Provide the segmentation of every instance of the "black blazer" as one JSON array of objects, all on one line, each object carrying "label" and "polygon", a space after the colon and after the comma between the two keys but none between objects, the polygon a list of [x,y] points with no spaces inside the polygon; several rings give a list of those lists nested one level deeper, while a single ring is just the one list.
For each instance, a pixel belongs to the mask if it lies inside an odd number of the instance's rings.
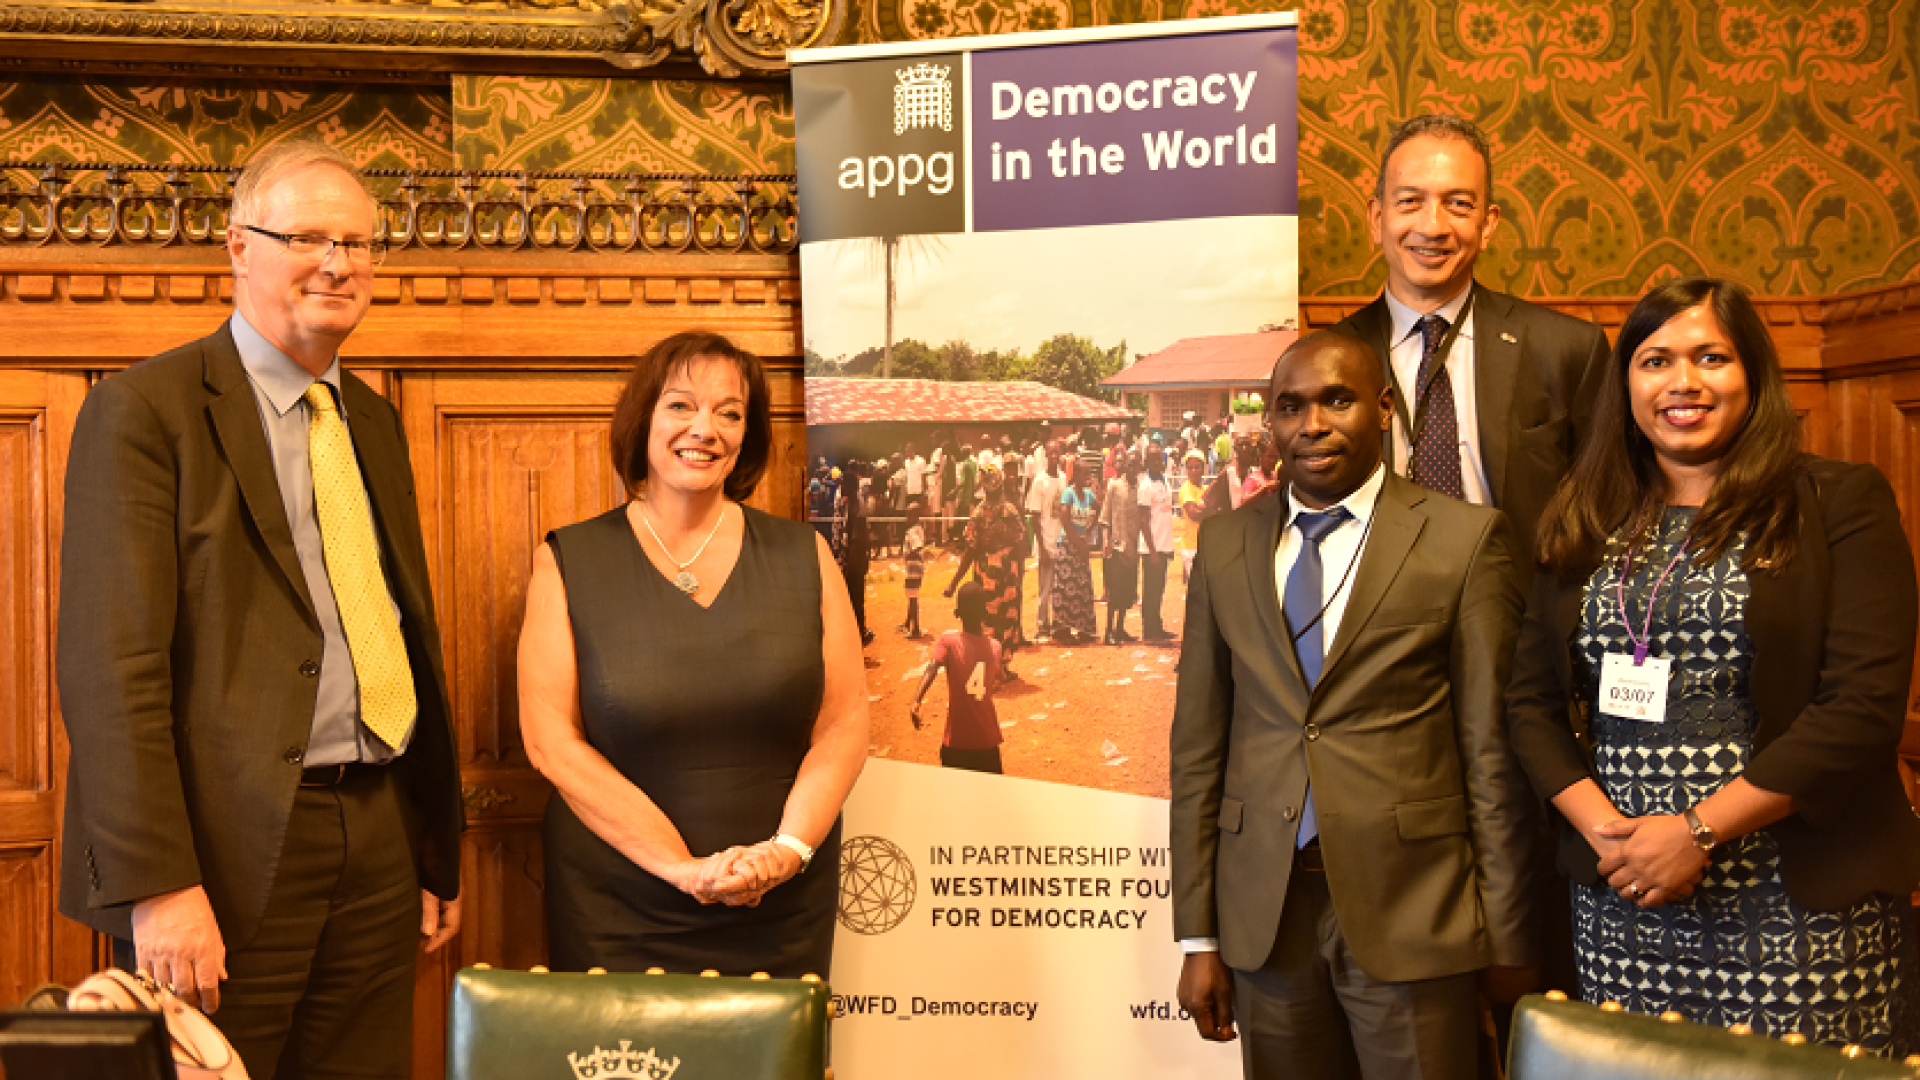
[{"label": "black blazer", "polygon": [[[1813,910],[1842,910],[1872,893],[1905,896],[1920,879],[1920,821],[1909,803],[1896,763],[1915,657],[1917,602],[1914,562],[1890,485],[1876,468],[1802,455],[1797,478],[1801,523],[1798,554],[1777,574],[1753,570],[1745,623],[1754,647],[1750,687],[1758,717],[1746,779],[1762,789],[1792,796],[1794,813],[1767,828],[1780,845],[1782,881],[1795,901]],[[1514,746],[1540,797],[1549,798],[1593,773],[1585,720],[1590,704],[1572,693],[1572,647],[1585,587],[1538,574],[1507,694],[1508,721]],[[1577,882],[1598,885],[1597,860],[1588,842],[1554,813],[1560,832],[1559,866]]]},{"label": "black blazer", "polygon": [[[128,938],[133,901],[202,883],[230,947],[251,939],[262,914],[290,817],[311,725],[322,637],[295,551],[256,398],[227,325],[210,336],[136,365],[92,388],[78,416],[66,476],[57,678],[71,749],[68,771],[60,908],[64,914],[104,932]],[[342,391],[414,674],[419,713],[409,750],[398,760],[421,884],[445,899],[457,895],[463,811],[439,641],[406,444],[398,414],[386,400],[351,374],[342,374]]]},{"label": "black blazer", "polygon": [[[1480,448],[1488,477],[1492,501],[1512,522],[1523,557],[1515,561],[1523,568],[1532,566],[1536,523],[1560,481],[1569,471],[1575,450],[1589,429],[1593,403],[1610,349],[1604,334],[1597,326],[1476,284],[1470,313],[1474,324],[1475,400],[1479,422]],[[1384,294],[1332,328],[1370,343],[1380,359],[1388,387],[1394,385],[1390,361],[1391,317]],[[1390,432],[1385,460],[1394,461]]]}]

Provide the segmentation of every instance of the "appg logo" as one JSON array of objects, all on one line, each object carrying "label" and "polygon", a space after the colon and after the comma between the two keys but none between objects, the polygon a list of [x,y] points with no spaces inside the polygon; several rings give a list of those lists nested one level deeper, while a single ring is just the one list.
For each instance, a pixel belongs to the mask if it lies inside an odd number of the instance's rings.
[{"label": "appg logo", "polygon": [[841,925],[853,932],[865,935],[883,934],[899,926],[910,913],[917,895],[917,878],[911,861],[904,850],[887,839],[876,836],[860,836],[843,841],[841,852],[841,875],[838,917]]},{"label": "appg logo", "polygon": [[922,63],[895,71],[897,83],[894,89],[894,132],[896,136],[915,128],[935,128],[947,132],[952,131],[952,87],[949,78],[950,68],[929,63]]},{"label": "appg logo", "polygon": [[965,232],[966,226],[968,87],[962,53],[795,65],[793,72],[796,132],[805,132],[795,145],[800,188],[808,193],[800,216],[804,242]]}]

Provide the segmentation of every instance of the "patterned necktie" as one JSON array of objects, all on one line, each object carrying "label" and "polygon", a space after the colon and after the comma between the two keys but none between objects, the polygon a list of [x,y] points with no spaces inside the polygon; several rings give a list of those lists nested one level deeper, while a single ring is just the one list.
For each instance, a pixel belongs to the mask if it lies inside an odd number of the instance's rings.
[{"label": "patterned necktie", "polygon": [[[1343,507],[1337,506],[1323,513],[1300,513],[1294,519],[1294,525],[1300,530],[1303,541],[1285,586],[1283,608],[1289,630],[1294,636],[1293,647],[1309,688],[1317,685],[1325,659],[1324,632],[1324,577],[1320,549],[1322,540],[1352,515]],[[1317,836],[1317,817],[1309,788],[1304,803],[1296,844],[1303,847]]]},{"label": "patterned necktie", "polygon": [[417,704],[406,648],[383,573],[371,513],[351,439],[328,384],[316,380],[303,395],[310,408],[310,466],[328,576],[348,643],[358,687],[361,721],[388,747],[400,749],[415,717]]},{"label": "patterned necktie", "polygon": [[1416,328],[1422,335],[1423,352],[1417,375],[1415,391],[1417,433],[1411,448],[1409,478],[1430,489],[1457,499],[1464,499],[1458,427],[1453,387],[1441,353],[1441,345],[1450,325],[1442,316],[1429,314],[1417,321]]}]

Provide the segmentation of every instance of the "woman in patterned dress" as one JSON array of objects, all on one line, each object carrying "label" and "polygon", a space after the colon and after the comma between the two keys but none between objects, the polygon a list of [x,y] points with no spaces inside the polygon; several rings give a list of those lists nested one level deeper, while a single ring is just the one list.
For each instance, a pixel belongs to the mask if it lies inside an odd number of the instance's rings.
[{"label": "woman in patterned dress", "polygon": [[1098,511],[1098,497],[1087,487],[1090,470],[1087,462],[1070,456],[1065,459],[1069,482],[1060,497],[1058,535],[1047,539],[1056,546],[1052,593],[1053,637],[1056,642],[1064,644],[1089,644],[1094,639],[1096,622],[1091,567],[1091,544]]},{"label": "woman in patterned dress", "polygon": [[1896,763],[1920,615],[1912,560],[1890,486],[1877,470],[1800,453],[1797,421],[1766,329],[1743,289],[1731,283],[1693,278],[1660,287],[1639,302],[1623,327],[1595,407],[1594,432],[1541,520],[1541,568],[1508,695],[1515,750],[1562,824],[1560,867],[1573,878],[1574,933],[1582,996],[1650,1013],[1674,1009],[1693,1019],[1904,1055],[1918,1048],[1913,888],[1920,875],[1920,821],[1909,807]]},{"label": "woman in patterned dress", "polygon": [[1023,514],[1006,500],[1006,487],[1000,469],[991,466],[980,469],[980,482],[985,498],[972,515],[966,530],[966,552],[944,595],[952,597],[970,568],[986,594],[986,625],[988,633],[1001,643],[1002,679],[1018,678],[1010,663],[1020,641],[1021,607],[1027,537]]}]

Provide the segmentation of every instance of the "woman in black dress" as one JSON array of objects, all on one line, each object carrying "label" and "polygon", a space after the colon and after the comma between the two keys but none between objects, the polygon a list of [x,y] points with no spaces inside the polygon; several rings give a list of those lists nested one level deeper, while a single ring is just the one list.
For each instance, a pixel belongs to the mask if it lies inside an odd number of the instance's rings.
[{"label": "woman in black dress", "polygon": [[550,964],[559,969],[702,971],[828,975],[838,888],[838,814],[866,756],[868,708],[858,632],[840,569],[814,529],[743,506],[765,468],[772,441],[767,386],[758,360],[714,333],[689,332],[664,340],[641,358],[614,411],[611,442],[615,466],[633,497],[621,508],[551,533],[536,554],[519,653],[521,727],[530,760],[556,787],[545,821],[546,903]]}]

